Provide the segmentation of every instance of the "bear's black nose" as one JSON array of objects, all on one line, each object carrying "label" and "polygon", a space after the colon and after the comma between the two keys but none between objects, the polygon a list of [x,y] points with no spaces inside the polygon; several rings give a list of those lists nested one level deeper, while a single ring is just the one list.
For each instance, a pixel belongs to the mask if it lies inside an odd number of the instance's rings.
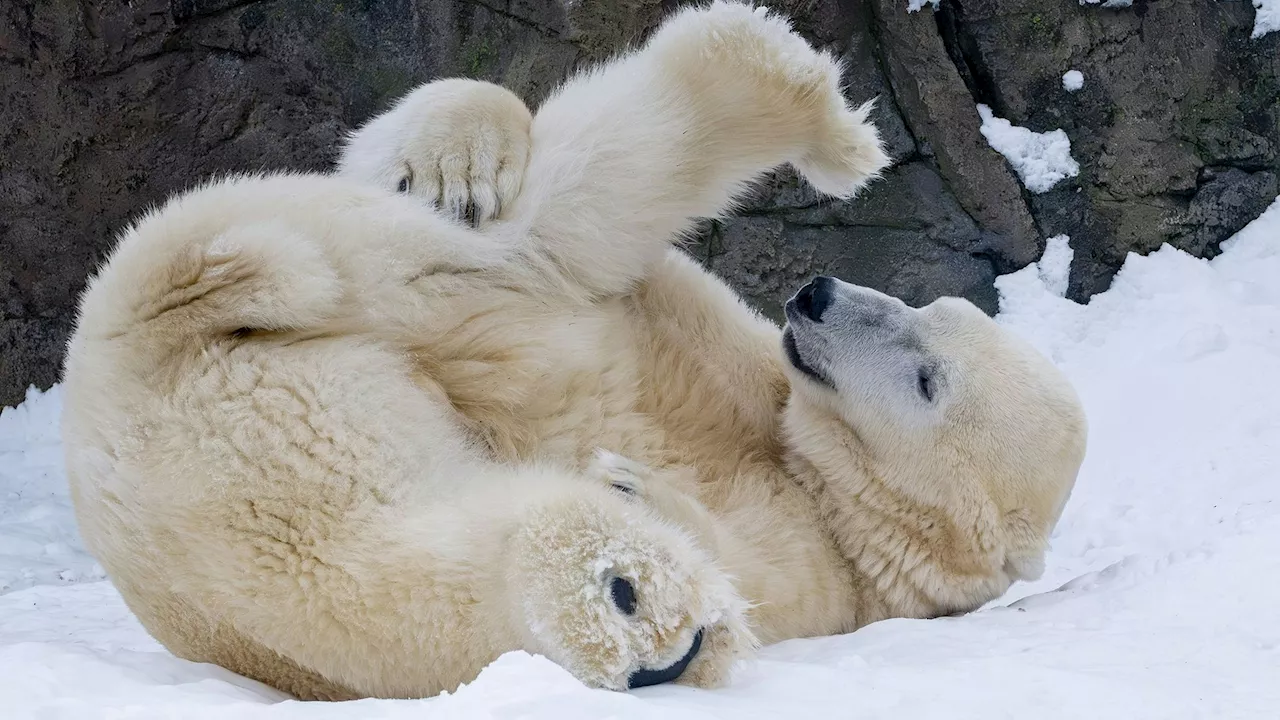
[{"label": "bear's black nose", "polygon": [[620,577],[615,577],[610,584],[610,591],[612,599],[617,609],[625,615],[631,615],[635,613],[637,602],[634,587],[630,581]]},{"label": "bear's black nose", "polygon": [[703,638],[703,631],[699,630],[695,636],[689,650],[680,660],[665,668],[655,670],[647,669],[638,670],[629,677],[628,682],[629,689],[658,685],[678,679],[699,652]]},{"label": "bear's black nose", "polygon": [[806,317],[815,322],[821,322],[822,315],[830,304],[832,298],[834,281],[830,278],[825,276],[817,276],[799,290],[794,299],[796,309]]}]

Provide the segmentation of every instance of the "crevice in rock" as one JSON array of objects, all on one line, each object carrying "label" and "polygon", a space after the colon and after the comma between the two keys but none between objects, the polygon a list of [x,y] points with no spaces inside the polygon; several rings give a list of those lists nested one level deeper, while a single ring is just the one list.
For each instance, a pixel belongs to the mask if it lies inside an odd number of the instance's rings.
[{"label": "crevice in rock", "polygon": [[482,0],[463,0],[468,4],[480,7],[499,16],[506,18],[531,29],[549,38],[556,39],[562,38],[562,33],[539,22],[506,9],[501,8]]},{"label": "crevice in rock", "polygon": [[965,23],[963,7],[955,0],[942,0],[938,9],[933,12],[947,54],[954,64],[966,87],[976,103],[984,104],[996,109],[1000,108],[998,88],[983,59],[976,40],[969,31]]},{"label": "crevice in rock", "polygon": [[889,99],[893,106],[893,110],[903,121],[903,126],[906,132],[911,138],[915,150],[908,156],[901,158],[893,158],[894,165],[902,164],[923,156],[921,139],[916,135],[907,119],[907,113],[897,97],[897,92],[893,85],[891,73],[886,60],[885,45],[883,35],[883,22],[878,12],[877,3],[872,2],[867,4],[871,20],[868,33],[875,45],[873,55],[875,59],[877,68],[883,80]]},{"label": "crevice in rock", "polygon": [[250,6],[274,1],[272,0],[235,0],[226,5],[209,8],[197,7],[196,3],[191,0],[179,0],[172,3],[172,15],[175,21],[182,22],[198,19],[216,19]]},{"label": "crevice in rock", "polygon": [[[982,104],[992,108],[993,112],[1002,117],[1007,114],[1000,96],[999,87],[989,67],[983,58],[981,48],[965,19],[963,7],[959,0],[941,0],[934,16],[946,53],[953,63],[975,104]],[[1048,236],[1040,218],[1034,213],[1029,190],[1018,179],[1021,201],[1039,236],[1037,242],[1043,251],[1043,238]],[[994,250],[984,256],[997,268],[1004,268],[1004,272],[1011,272],[1019,268]]]},{"label": "crevice in rock", "polygon": [[39,57],[39,47],[41,43],[50,44],[50,38],[36,30],[35,17],[36,2],[23,3],[20,10],[22,16],[19,23],[14,23],[19,27],[21,34],[25,36],[30,57],[34,59]]},{"label": "crevice in rock", "polygon": [[1003,257],[997,252],[987,249],[971,251],[967,254],[974,259],[984,263],[990,267],[992,278],[996,277],[1016,271],[1020,268],[1014,266],[1007,258]]},{"label": "crevice in rock", "polygon": [[193,52],[193,47],[166,47],[156,51],[144,54],[131,58],[121,66],[73,78],[80,81],[97,82],[112,79],[137,68],[141,65],[153,62],[172,55],[187,55]]}]

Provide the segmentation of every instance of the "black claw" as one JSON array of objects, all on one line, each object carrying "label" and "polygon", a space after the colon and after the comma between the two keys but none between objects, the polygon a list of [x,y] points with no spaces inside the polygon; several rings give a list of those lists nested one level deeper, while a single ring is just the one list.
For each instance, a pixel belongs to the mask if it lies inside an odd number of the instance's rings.
[{"label": "black claw", "polygon": [[630,581],[620,577],[616,577],[611,581],[610,589],[613,602],[620,612],[629,616],[635,614],[637,602],[634,587]]},{"label": "black claw", "polygon": [[656,670],[642,669],[635,672],[628,679],[628,688],[632,689],[662,684],[676,680],[684,672],[700,650],[703,638],[703,631],[699,630],[696,634],[689,650],[679,661],[665,668]]}]

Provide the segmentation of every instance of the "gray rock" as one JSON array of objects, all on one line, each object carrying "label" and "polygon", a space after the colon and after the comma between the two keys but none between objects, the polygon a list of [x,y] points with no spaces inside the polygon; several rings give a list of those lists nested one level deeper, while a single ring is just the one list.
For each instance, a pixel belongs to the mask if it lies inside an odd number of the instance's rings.
[{"label": "gray rock", "polygon": [[714,224],[689,251],[770,316],[781,320],[781,303],[808,278],[822,273],[883,290],[918,306],[944,295],[966,296],[990,313],[996,311],[996,297],[992,283],[996,274],[995,253],[1000,241],[981,229],[952,196],[932,163],[923,159],[894,167],[856,203],[817,202],[790,173],[773,181],[772,194],[779,202],[758,204],[743,216]]},{"label": "gray rock", "polygon": [[979,131],[980,122],[975,101],[945,43],[938,24],[941,17],[928,10],[907,14],[902,0],[875,0],[884,60],[888,68],[896,100],[915,136],[926,140],[949,187],[967,213],[1001,241],[996,244],[1000,253],[1019,268],[1035,260],[1044,247],[1025,203],[1020,182],[1001,156],[992,151]]},{"label": "gray rock", "polygon": [[0,9],[0,292],[0,406],[20,402],[29,384],[45,387],[55,381],[78,295],[88,274],[104,257],[117,231],[147,207],[214,174],[262,169],[322,170],[330,166],[342,133],[379,111],[416,84],[436,76],[465,75],[504,80],[534,101],[546,95],[584,53],[571,38],[570,16],[556,0],[503,2],[430,0],[136,0],[126,3],[91,0],[78,3],[8,0]]},{"label": "gray rock", "polygon": [[1280,194],[1276,174],[1264,171],[1249,173],[1230,167],[1221,173],[1209,168],[1204,173],[1205,180],[1192,198],[1186,211],[1174,217],[1168,235],[1168,244],[1200,257],[1215,257],[1221,242],[1237,232],[1266,209]]},{"label": "gray rock", "polygon": [[[1245,181],[1247,173],[1276,172],[1280,133],[1280,32],[1250,40],[1255,13],[1250,3],[1161,0],[1113,10],[1054,0],[969,0],[943,4],[954,21],[957,52],[972,70],[970,86],[975,96],[993,107],[997,114],[1039,132],[1062,127],[1071,139],[1073,157],[1082,165],[1079,177],[1029,201],[1043,235],[1070,234],[1076,253],[1069,296],[1080,301],[1106,288],[1128,252],[1146,253],[1167,242],[1201,256],[1215,254],[1219,243],[1255,216],[1276,194],[1265,175]],[[1071,94],[1061,87],[1061,75],[1070,68],[1084,73],[1084,88]],[[1238,169],[1219,181],[1208,168]]]},{"label": "gray rock", "polygon": [[[822,272],[869,284],[919,304],[943,294],[961,294],[994,311],[993,277],[1036,260],[1046,236],[1067,232],[1076,251],[1069,294],[1079,300],[1105,289],[1128,251],[1148,252],[1166,242],[1205,257],[1275,197],[1280,158],[1280,32],[1250,40],[1254,10],[1248,2],[1148,1],[1113,10],[1058,0],[943,0],[941,10],[906,13],[906,0],[776,0],[806,36],[845,60],[848,92],[856,102],[877,98],[875,114],[896,166],[856,201],[823,202],[786,170],[760,184],[739,217],[711,226],[691,250],[771,315],[805,277]],[[325,169],[341,136],[416,84],[436,77],[461,75],[500,81],[536,104],[573,68],[642,39],[680,0],[87,0],[76,3],[7,0],[0,11],[0,406],[20,402],[28,386],[55,383],[78,294],[120,229],[146,207],[213,174],[265,168]],[[978,132],[977,102],[990,104],[999,116],[1039,131],[1062,127],[1070,137],[1081,174],[1042,195],[1030,195]],[[1061,73],[1074,68],[1085,74],[1084,89],[1070,94],[1061,88]]]}]

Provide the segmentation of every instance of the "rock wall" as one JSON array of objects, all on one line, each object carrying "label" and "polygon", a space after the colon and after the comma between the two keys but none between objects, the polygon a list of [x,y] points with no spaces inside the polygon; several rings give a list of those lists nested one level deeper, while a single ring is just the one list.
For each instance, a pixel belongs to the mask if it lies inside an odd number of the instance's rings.
[{"label": "rock wall", "polygon": [[[1255,9],[1245,0],[1135,0],[1132,7],[1109,9],[1062,0],[942,0],[938,9],[907,12],[908,0],[774,0],[808,37],[847,58],[849,92],[857,100],[879,97],[877,115],[896,165],[862,197],[850,203],[821,202],[784,171],[761,188],[738,217],[709,225],[692,251],[769,313],[805,277],[820,271],[877,287],[915,303],[957,293],[995,311],[994,277],[1034,261],[1048,236],[1067,233],[1076,251],[1069,294],[1080,301],[1105,288],[1128,251],[1147,252],[1167,242],[1203,257],[1276,198],[1280,142],[1280,32],[1251,40]],[[677,3],[670,0],[58,0],[0,0],[0,406],[20,402],[28,385],[56,383],[78,293],[124,223],[150,204],[213,173],[260,168],[325,169],[342,134],[416,84],[436,77],[461,75],[500,81],[536,104],[571,69],[639,39]],[[1065,129],[1081,173],[1041,195],[1031,195],[980,133],[976,103],[989,105],[996,115],[1037,131]],[[1084,89],[1067,93],[1060,78],[1070,68],[1084,73]]]}]

